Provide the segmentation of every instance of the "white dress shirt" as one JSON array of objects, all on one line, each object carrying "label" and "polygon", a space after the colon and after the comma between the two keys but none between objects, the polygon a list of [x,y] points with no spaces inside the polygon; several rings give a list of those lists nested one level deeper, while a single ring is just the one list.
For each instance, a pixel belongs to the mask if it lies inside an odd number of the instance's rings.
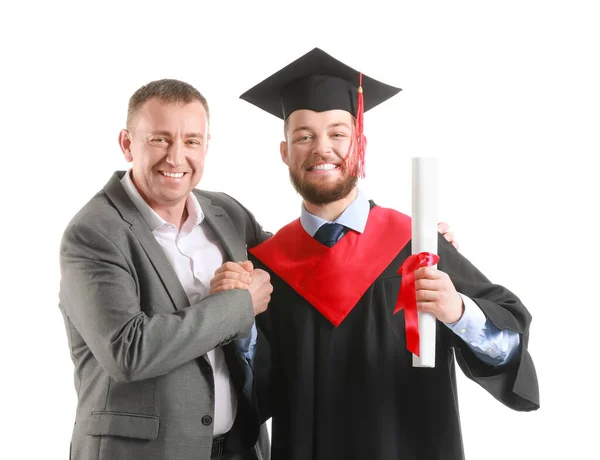
[{"label": "white dress shirt", "polygon": [[[120,180],[128,195],[139,211],[170,262],[191,304],[196,304],[210,293],[210,282],[216,270],[224,263],[224,251],[218,239],[204,219],[204,214],[195,196],[190,192],[186,202],[188,217],[180,231],[176,226],[165,221],[145,202],[134,185],[129,172]],[[213,433],[215,436],[229,431],[233,424],[237,408],[237,398],[232,384],[222,348],[218,347],[210,351],[207,355],[213,370],[214,378],[215,401]]]}]

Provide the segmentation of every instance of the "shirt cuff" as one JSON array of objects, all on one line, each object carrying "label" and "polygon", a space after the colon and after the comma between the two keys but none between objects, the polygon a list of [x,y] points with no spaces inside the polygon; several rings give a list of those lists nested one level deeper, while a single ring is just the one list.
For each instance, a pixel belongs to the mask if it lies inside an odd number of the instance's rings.
[{"label": "shirt cuff", "polygon": [[249,334],[247,338],[241,338],[236,340],[239,352],[242,354],[249,364],[252,364],[255,352],[257,337],[256,323],[254,323]]},{"label": "shirt cuff", "polygon": [[464,311],[462,316],[456,323],[445,323],[447,327],[451,329],[454,333],[468,342],[473,341],[482,334],[487,320],[484,313],[474,301],[465,295],[459,293],[463,301],[464,307]]},{"label": "shirt cuff", "polygon": [[500,331],[488,320],[479,306],[471,299],[459,293],[463,301],[465,309],[462,317],[455,323],[445,324],[450,329],[466,343],[467,343],[480,359],[489,365],[496,366],[504,364],[510,360],[519,346],[519,334],[513,331]]}]

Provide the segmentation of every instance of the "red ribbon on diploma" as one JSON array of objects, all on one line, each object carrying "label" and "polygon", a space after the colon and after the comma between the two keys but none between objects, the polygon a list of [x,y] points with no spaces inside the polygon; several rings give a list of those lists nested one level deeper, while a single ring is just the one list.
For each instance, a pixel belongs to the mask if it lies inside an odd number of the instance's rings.
[{"label": "red ribbon on diploma", "polygon": [[395,307],[394,314],[403,309],[404,309],[406,338],[407,342],[407,349],[417,356],[420,356],[420,342],[418,324],[418,318],[416,298],[415,279],[414,273],[418,268],[436,265],[439,260],[439,256],[428,252],[422,252],[408,257],[399,268],[398,272],[402,277],[401,287]]}]

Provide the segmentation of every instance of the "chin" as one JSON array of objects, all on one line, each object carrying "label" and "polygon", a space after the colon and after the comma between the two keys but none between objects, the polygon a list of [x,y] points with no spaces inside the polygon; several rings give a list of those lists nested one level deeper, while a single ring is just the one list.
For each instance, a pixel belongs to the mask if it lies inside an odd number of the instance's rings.
[{"label": "chin", "polygon": [[356,181],[344,181],[326,185],[322,184],[308,184],[310,183],[295,184],[296,191],[307,201],[313,204],[320,205],[324,205],[344,199],[350,194],[356,185]]}]

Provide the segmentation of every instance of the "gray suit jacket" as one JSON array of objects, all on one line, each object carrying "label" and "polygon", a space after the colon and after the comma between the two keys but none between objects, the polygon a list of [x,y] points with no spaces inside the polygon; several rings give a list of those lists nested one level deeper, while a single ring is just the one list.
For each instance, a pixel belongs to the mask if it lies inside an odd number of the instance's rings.
[{"label": "gray suit jacket", "polygon": [[[120,182],[124,172],[116,172],[102,191],[92,198],[70,222],[64,233],[60,250],[61,283],[60,302],[75,370],[75,384],[78,400],[76,419],[71,446],[71,458],[78,460],[91,459],[121,460],[138,459],[209,459],[212,441],[214,408],[213,372],[205,353],[218,346],[223,346],[230,373],[238,394],[238,411],[229,442],[230,449],[238,451],[254,446],[258,440],[260,424],[254,407],[251,371],[236,346],[236,338],[247,337],[254,320],[251,298],[247,290],[232,290],[207,297],[197,304],[191,305],[171,265],[135,206],[128,197]],[[206,220],[222,243],[231,261],[246,260],[246,247],[252,247],[269,237],[245,208],[228,195],[195,190]]]}]

